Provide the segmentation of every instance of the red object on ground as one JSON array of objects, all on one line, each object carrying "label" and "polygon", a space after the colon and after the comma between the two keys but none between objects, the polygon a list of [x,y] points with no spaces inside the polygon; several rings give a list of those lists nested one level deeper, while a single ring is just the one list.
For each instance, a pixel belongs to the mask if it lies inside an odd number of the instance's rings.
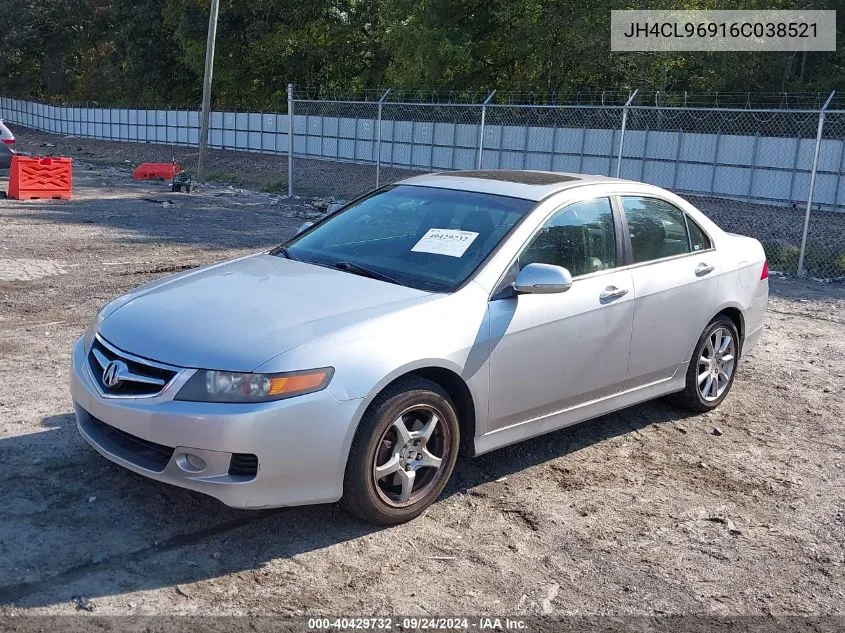
[{"label": "red object on ground", "polygon": [[42,198],[71,200],[72,186],[72,162],[70,158],[60,157],[27,157],[16,155],[11,158],[8,192],[8,198],[21,200]]},{"label": "red object on ground", "polygon": [[181,172],[181,166],[176,163],[142,163],[133,171],[133,179],[146,180],[172,180],[175,175]]}]

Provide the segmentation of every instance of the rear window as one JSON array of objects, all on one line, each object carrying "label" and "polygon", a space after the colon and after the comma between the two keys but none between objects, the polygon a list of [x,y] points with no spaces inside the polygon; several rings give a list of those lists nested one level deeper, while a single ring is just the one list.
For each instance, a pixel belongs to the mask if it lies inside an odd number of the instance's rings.
[{"label": "rear window", "polygon": [[689,232],[692,251],[706,250],[712,247],[712,245],[708,237],[700,227],[687,214],[686,218]]}]

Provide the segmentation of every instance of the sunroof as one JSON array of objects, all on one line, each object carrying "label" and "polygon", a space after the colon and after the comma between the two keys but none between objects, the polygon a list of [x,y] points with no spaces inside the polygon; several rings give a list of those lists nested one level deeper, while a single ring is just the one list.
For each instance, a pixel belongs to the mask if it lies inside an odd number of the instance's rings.
[{"label": "sunroof", "polygon": [[508,170],[480,170],[476,171],[464,171],[442,172],[438,175],[456,177],[485,179],[531,185],[548,185],[578,180],[580,180],[580,177],[554,173]]}]

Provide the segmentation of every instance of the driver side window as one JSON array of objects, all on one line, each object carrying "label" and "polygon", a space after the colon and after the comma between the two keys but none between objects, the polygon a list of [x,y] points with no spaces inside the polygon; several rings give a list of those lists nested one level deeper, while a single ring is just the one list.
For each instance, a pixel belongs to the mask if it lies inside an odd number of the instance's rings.
[{"label": "driver side window", "polygon": [[543,263],[566,267],[573,277],[613,268],[617,265],[616,239],[612,208],[609,198],[600,198],[572,204],[558,211],[547,221],[520,256],[518,262],[520,270],[530,263]]}]

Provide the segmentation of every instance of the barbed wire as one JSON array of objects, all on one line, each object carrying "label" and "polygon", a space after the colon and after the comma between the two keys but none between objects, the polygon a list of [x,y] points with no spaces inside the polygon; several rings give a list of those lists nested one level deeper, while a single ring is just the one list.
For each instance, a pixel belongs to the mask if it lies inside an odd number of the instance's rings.
[{"label": "barbed wire", "polygon": [[[625,104],[633,92],[634,88],[593,89],[558,91],[529,91],[445,89],[414,89],[386,87],[374,89],[348,90],[321,87],[296,85],[294,97],[298,100],[315,100],[377,102],[382,98],[386,102],[400,103],[461,104],[482,104],[489,98],[489,104],[499,105],[620,106]],[[771,109],[819,110],[827,99],[830,93],[814,92],[706,92],[638,90],[632,104],[643,106],[697,108]],[[845,95],[834,98],[828,108],[835,109],[845,108]]]},{"label": "barbed wire", "polygon": [[[623,106],[634,91],[634,86],[627,88],[587,89],[559,91],[531,91],[480,89],[437,89],[384,87],[353,89],[320,86],[294,85],[294,98],[298,101],[326,101],[375,103],[383,99],[385,103],[463,105],[478,104],[525,106],[599,106],[608,107]],[[829,93],[815,92],[745,92],[667,91],[638,89],[631,104],[643,107],[760,110],[819,110],[829,97]],[[199,104],[159,102],[139,103],[130,98],[106,101],[91,100],[71,102],[41,98],[37,101],[56,106],[86,108],[165,109],[170,110],[199,111]],[[241,112],[286,112],[287,98],[283,94],[273,98],[272,103],[262,103],[219,97],[213,108],[218,111]],[[845,93],[833,96],[828,110],[845,110]],[[27,99],[27,96],[9,94],[5,96]]]}]

